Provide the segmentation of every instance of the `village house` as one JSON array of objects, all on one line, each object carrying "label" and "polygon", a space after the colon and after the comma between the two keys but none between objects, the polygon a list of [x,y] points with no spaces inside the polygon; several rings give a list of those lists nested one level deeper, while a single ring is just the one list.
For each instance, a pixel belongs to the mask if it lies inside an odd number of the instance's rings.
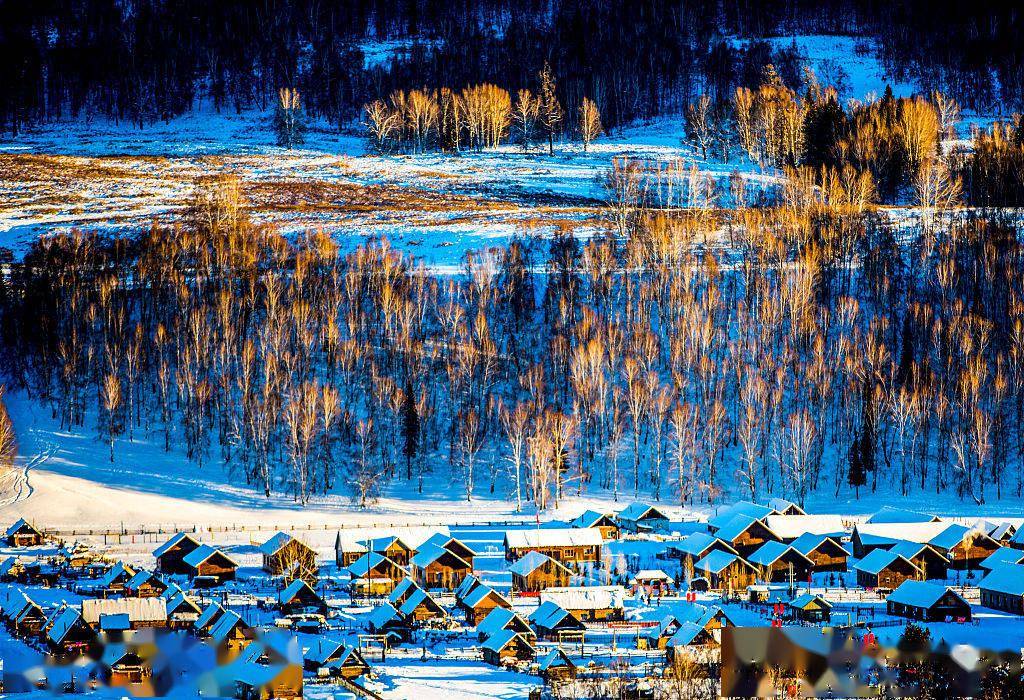
[{"label": "village house", "polygon": [[531,660],[536,657],[536,649],[528,639],[510,629],[502,629],[492,635],[482,644],[481,649],[484,661],[489,664],[496,666],[503,666]]},{"label": "village house", "polygon": [[756,520],[764,521],[769,516],[778,514],[776,510],[770,506],[754,503],[750,501],[742,500],[721,507],[717,510],[716,514],[708,519],[708,529],[713,534],[719,530],[736,517],[741,515]]},{"label": "village house", "polygon": [[907,580],[919,580],[923,574],[913,563],[901,555],[882,549],[876,549],[871,552],[854,566],[858,586],[866,588],[881,588],[894,589]]},{"label": "village house", "polygon": [[144,570],[138,570],[128,581],[124,583],[124,595],[129,596],[147,598],[160,597],[167,590],[168,586],[164,581],[151,572]]},{"label": "village house", "polygon": [[46,617],[41,607],[31,600],[20,588],[8,588],[0,606],[0,612],[7,627],[13,635],[25,637],[37,637],[46,623]]},{"label": "village house", "polygon": [[592,528],[598,529],[601,533],[604,540],[617,540],[620,535],[620,528],[614,514],[601,513],[592,510],[588,510],[569,522],[571,527],[583,529]]},{"label": "village house", "polygon": [[573,572],[561,563],[545,554],[535,551],[530,551],[509,566],[512,577],[512,590],[519,592],[538,592],[548,587],[569,585],[573,576]]},{"label": "village house", "polygon": [[621,586],[578,586],[574,587],[550,587],[540,593],[540,603],[552,602],[582,621],[622,620],[624,616],[624,603],[627,591]]},{"label": "village house", "polygon": [[786,499],[773,497],[768,499],[767,506],[773,509],[773,514],[783,516],[806,516],[807,514],[805,510],[797,504]]},{"label": "village house", "polygon": [[807,533],[792,541],[790,546],[805,556],[813,562],[815,572],[843,572],[847,570],[849,554],[839,541],[829,536]]},{"label": "village house", "polygon": [[437,589],[454,590],[468,576],[472,573],[472,564],[456,554],[450,549],[433,544],[425,545],[410,560],[411,575],[418,585],[426,589],[432,588]]},{"label": "village house", "polygon": [[978,585],[980,592],[981,604],[986,607],[1011,613],[1017,615],[1024,615],[1024,565],[1014,564],[1005,564],[995,569],[981,580]]},{"label": "village house", "polygon": [[225,610],[210,630],[209,637],[210,642],[216,647],[218,663],[225,664],[235,660],[246,646],[256,638],[256,631],[235,612],[230,610]]},{"label": "village house", "polygon": [[326,615],[329,608],[324,600],[306,581],[300,578],[296,578],[289,585],[279,592],[277,602],[279,610],[285,615],[294,615],[311,614]]},{"label": "village house", "polygon": [[787,607],[790,619],[814,624],[830,622],[831,616],[832,604],[820,596],[809,593],[802,593],[787,603]]},{"label": "village house", "polygon": [[198,604],[189,596],[177,588],[171,597],[163,596],[166,603],[167,627],[173,630],[186,629],[194,625],[202,613]]},{"label": "village house", "polygon": [[766,526],[763,521],[755,519],[746,515],[740,514],[733,517],[714,533],[717,538],[727,543],[743,557],[748,556],[769,541],[782,541],[779,537]]},{"label": "village house", "polygon": [[267,573],[273,576],[286,576],[290,578],[299,578],[314,586],[318,572],[317,553],[310,546],[289,534],[282,532],[278,532],[259,547],[262,558],[262,569]]},{"label": "village house", "polygon": [[336,535],[335,544],[335,564],[340,569],[346,569],[350,567],[368,551],[365,544],[349,538],[342,538],[340,530]]},{"label": "village house", "polygon": [[[677,660],[677,656],[689,648],[717,648],[720,644],[707,630],[692,622],[685,621],[680,624],[678,628],[665,644],[666,662],[671,665]],[[704,660],[704,656],[699,654],[695,657],[700,660]]]},{"label": "village house", "polygon": [[401,641],[406,640],[409,636],[410,629],[405,619],[397,609],[389,603],[384,603],[371,611],[366,621],[366,629],[374,634],[385,635],[386,639]]},{"label": "village house", "polygon": [[61,657],[82,656],[88,654],[95,641],[95,632],[83,619],[79,610],[75,607],[66,605],[56,610],[48,620],[44,628],[46,636],[45,643],[53,654]]},{"label": "village house", "polygon": [[886,597],[887,612],[891,615],[927,622],[937,622],[946,621],[967,622],[971,621],[971,609],[968,603],[958,594],[947,587],[923,581],[907,580]]},{"label": "village house", "polygon": [[109,598],[107,599],[86,599],[81,602],[81,615],[85,623],[96,629],[102,617],[106,615],[127,615],[131,629],[136,630],[146,628],[165,628],[167,624],[167,609],[166,602],[161,598]]},{"label": "village house", "polygon": [[177,533],[162,545],[152,552],[157,561],[157,570],[161,573],[175,575],[189,575],[190,569],[183,561],[185,557],[200,547],[200,543],[190,535],[185,533]]},{"label": "village house", "polygon": [[532,640],[537,636],[524,618],[510,608],[498,607],[492,610],[482,621],[477,624],[476,629],[479,641],[485,641],[489,636],[502,629],[510,629]]},{"label": "village house", "polygon": [[443,619],[447,617],[447,612],[432,596],[421,588],[417,586],[404,600],[398,610],[403,619],[409,623],[422,623],[426,621]]},{"label": "village house", "polygon": [[505,557],[507,561],[514,562],[532,551],[541,553],[567,566],[576,566],[587,563],[596,563],[600,561],[603,543],[603,538],[600,530],[592,528],[547,528],[543,529],[510,530],[506,532],[504,540]]},{"label": "village house", "polygon": [[511,608],[512,604],[509,600],[489,586],[485,585],[480,585],[475,587],[465,596],[458,599],[458,605],[464,611],[467,625],[477,625],[487,617],[495,608]]},{"label": "village house", "polygon": [[135,570],[122,562],[117,562],[107,570],[97,583],[96,590],[98,594],[108,597],[118,596],[124,594],[126,585],[136,574]]},{"label": "village house", "polygon": [[717,642],[721,642],[721,630],[726,627],[735,627],[734,623],[722,609],[716,606],[707,606],[697,603],[688,603],[673,607],[673,613],[662,618],[656,626],[649,629],[638,637],[639,649],[665,649],[669,640],[679,629],[684,622],[694,624],[709,633]]},{"label": "village house", "polygon": [[756,582],[757,574],[757,569],[737,555],[715,550],[710,553],[695,564],[695,573],[703,577],[711,589],[726,591],[739,591]]},{"label": "village house", "polygon": [[555,647],[538,660],[538,671],[545,682],[562,681],[570,680],[576,678],[577,670],[575,663],[571,661],[564,651],[559,647]]},{"label": "village house", "polygon": [[6,529],[5,538],[6,546],[18,548],[38,546],[43,544],[45,540],[44,534],[38,529],[23,518],[21,518]]},{"label": "village house", "polygon": [[407,577],[401,580],[391,592],[388,597],[388,602],[397,608],[401,606],[412,593],[419,589],[419,586],[411,579]]},{"label": "village house", "polygon": [[226,611],[220,604],[215,602],[208,605],[202,612],[193,624],[193,629],[197,637],[203,638],[207,638],[214,627]]},{"label": "village house", "polygon": [[377,537],[369,541],[370,551],[382,554],[401,566],[408,566],[411,558],[417,552],[400,538],[396,536]]},{"label": "village house", "polygon": [[694,533],[668,548],[671,555],[679,558],[682,570],[688,579],[693,579],[695,564],[713,551],[720,551],[735,555],[739,553],[731,545],[707,533]]},{"label": "village house", "polygon": [[474,550],[459,540],[444,533],[435,533],[423,543],[417,551],[421,550],[430,545],[440,547],[449,551],[464,561],[469,564],[471,570],[473,566],[474,558],[476,554]]},{"label": "village house", "polygon": [[585,631],[585,626],[581,620],[572,613],[562,608],[555,602],[549,600],[543,602],[529,615],[528,620],[535,630],[538,637],[548,640],[559,641],[563,636],[576,637]]},{"label": "village house", "polygon": [[186,568],[186,572],[196,587],[215,586],[235,579],[238,564],[218,549],[209,545],[202,545],[184,557],[182,561]]},{"label": "village house", "polygon": [[130,645],[123,643],[115,643],[105,645],[99,664],[101,677],[107,686],[112,687],[130,689],[132,694],[144,696],[155,694],[150,681],[153,671],[149,660],[143,650],[147,648],[147,645]]},{"label": "village house", "polygon": [[790,544],[801,536],[810,535],[829,536],[838,542],[848,535],[844,527],[842,517],[838,515],[775,515],[766,516],[763,521],[769,529],[779,537],[782,542]]},{"label": "village house", "polygon": [[233,684],[233,696],[238,700],[293,700],[303,697],[303,661],[301,651],[294,637],[278,640],[273,636],[267,636],[261,640],[250,642],[244,649],[234,663],[219,672],[229,674]]},{"label": "village house", "polygon": [[769,541],[756,550],[747,558],[748,562],[757,568],[761,580],[767,582],[794,582],[807,580],[812,572],[814,567],[813,562],[807,557],[791,546],[779,542]]},{"label": "village house", "polygon": [[995,524],[989,523],[986,529],[988,535],[994,540],[1003,545],[1007,544],[1017,532],[1017,527],[1011,523],[1005,521]]},{"label": "village house", "polygon": [[9,556],[0,561],[0,582],[10,583],[23,577],[24,571],[24,566],[17,557]]},{"label": "village house", "polygon": [[370,666],[357,648],[336,640],[322,638],[318,638],[311,648],[307,651],[304,657],[304,666],[306,671],[316,674],[353,680],[370,672]]},{"label": "village house", "polygon": [[383,555],[375,552],[368,552],[361,557],[348,568],[351,579],[349,587],[352,594],[365,596],[386,595],[393,591],[399,581],[406,577],[407,573],[404,569]]},{"label": "village house", "polygon": [[913,563],[922,572],[921,580],[942,580],[946,578],[949,561],[945,556],[929,544],[902,541],[891,547],[889,551],[904,557]]},{"label": "village house", "polygon": [[868,518],[867,524],[907,524],[930,523],[937,523],[941,521],[939,517],[931,514],[903,509],[891,506],[883,506],[880,510]]},{"label": "village house", "polygon": [[669,517],[661,510],[651,505],[642,503],[633,503],[628,506],[618,513],[616,518],[622,530],[633,533],[666,532],[670,522]]},{"label": "village house", "polygon": [[952,524],[930,540],[929,544],[946,557],[949,561],[949,568],[961,571],[973,571],[978,569],[981,562],[1002,546],[981,529],[971,528],[956,524]]}]

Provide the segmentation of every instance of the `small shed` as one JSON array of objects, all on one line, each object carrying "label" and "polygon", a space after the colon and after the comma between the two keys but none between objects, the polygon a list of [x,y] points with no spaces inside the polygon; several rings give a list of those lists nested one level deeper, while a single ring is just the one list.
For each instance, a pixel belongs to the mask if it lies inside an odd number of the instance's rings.
[{"label": "small shed", "polygon": [[809,593],[804,593],[791,600],[787,605],[790,618],[796,620],[812,623],[830,622],[832,604],[820,596]]},{"label": "small shed", "polygon": [[322,597],[303,579],[297,578],[278,593],[278,607],[284,615],[313,614],[327,615],[329,607]]},{"label": "small shed", "polygon": [[209,545],[201,545],[183,558],[183,563],[187,569],[187,573],[194,582],[199,578],[217,585],[235,579],[238,564],[219,549]]},{"label": "small shed", "polygon": [[437,589],[454,590],[468,576],[472,573],[472,564],[445,547],[425,544],[410,560],[410,566],[413,578],[418,585],[426,589],[433,588]]},{"label": "small shed", "polygon": [[571,521],[570,525],[575,528],[595,528],[601,531],[604,540],[615,540],[619,538],[620,534],[620,528],[614,514],[602,513],[592,510],[587,510],[579,516]]},{"label": "small shed", "polygon": [[575,662],[574,664],[560,647],[555,647],[546,653],[538,662],[538,668],[541,676],[546,682],[554,681],[569,680],[576,677],[577,668]]},{"label": "small shed", "polygon": [[370,671],[370,666],[357,648],[334,639],[319,638],[307,652],[304,656],[304,669],[314,674],[324,672],[331,677],[341,677],[349,681],[362,676]]},{"label": "small shed", "polygon": [[947,587],[924,581],[906,580],[886,598],[888,614],[926,622],[937,622],[946,621],[969,622],[971,618],[971,607],[959,594]]},{"label": "small shed", "polygon": [[662,511],[654,506],[644,503],[636,502],[629,505],[617,514],[617,519],[622,529],[632,533],[657,532],[662,532],[668,529],[670,518]]},{"label": "small shed", "polygon": [[550,601],[544,601],[530,614],[528,619],[535,629],[538,636],[542,638],[557,640],[565,633],[582,633],[586,627],[580,619],[554,602]]},{"label": "small shed", "polygon": [[7,528],[5,535],[5,541],[8,547],[27,547],[38,546],[44,543],[45,539],[44,533],[23,518],[19,518],[17,521]]}]

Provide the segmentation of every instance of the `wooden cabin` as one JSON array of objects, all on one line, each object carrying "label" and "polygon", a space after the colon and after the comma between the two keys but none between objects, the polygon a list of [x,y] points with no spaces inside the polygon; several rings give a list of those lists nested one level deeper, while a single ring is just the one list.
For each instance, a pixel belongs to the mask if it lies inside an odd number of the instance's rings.
[{"label": "wooden cabin", "polygon": [[187,568],[187,573],[196,586],[199,578],[216,586],[235,579],[238,564],[218,549],[209,545],[202,545],[184,557],[183,563]]},{"label": "wooden cabin", "polygon": [[711,633],[696,623],[686,621],[681,623],[678,629],[668,640],[665,645],[667,664],[673,664],[684,650],[695,648],[717,648],[720,644]]},{"label": "wooden cabin", "polygon": [[971,619],[971,609],[968,603],[959,595],[947,587],[923,581],[907,580],[886,597],[888,614],[926,622],[939,622],[949,620],[968,623]]},{"label": "wooden cabin", "polygon": [[406,578],[407,571],[383,555],[373,552],[368,552],[350,566],[348,570],[351,577],[350,586],[350,592],[354,595],[387,595],[391,593],[402,579]]},{"label": "wooden cabin", "polygon": [[618,522],[613,514],[601,513],[592,510],[588,510],[570,522],[571,527],[584,529],[589,528],[595,528],[600,531],[604,540],[617,540],[621,532]]},{"label": "wooden cabin", "polygon": [[922,573],[920,578],[924,580],[942,580],[946,578],[949,560],[933,547],[925,543],[901,542],[893,546],[889,551],[904,557],[913,563]]},{"label": "wooden cabin", "polygon": [[[1024,565],[1008,563],[998,567],[982,579],[978,585],[980,592],[981,604],[986,607],[1011,613],[1017,615],[1024,615]],[[1017,532],[1024,532],[1023,528]]]},{"label": "wooden cabin", "polygon": [[894,589],[907,580],[918,580],[923,574],[916,565],[901,555],[882,549],[875,549],[853,567],[856,572],[857,584],[865,588],[883,588]]},{"label": "wooden cabin", "polygon": [[471,569],[472,569],[476,554],[474,550],[459,540],[443,533],[435,533],[418,548],[422,550],[425,546],[430,545],[438,546],[451,552],[464,561],[468,563]]},{"label": "wooden cabin", "polygon": [[208,638],[211,631],[226,611],[220,604],[215,602],[209,604],[201,613],[199,617],[195,620],[192,626],[193,630],[197,637],[202,638]]},{"label": "wooden cabin", "polygon": [[394,606],[389,603],[385,603],[372,610],[366,621],[366,628],[373,634],[385,635],[390,639],[396,639],[402,641],[407,640],[410,635],[410,628],[408,622]]},{"label": "wooden cabin", "polygon": [[812,561],[815,572],[843,572],[847,570],[849,553],[839,542],[832,537],[825,535],[808,534],[802,535],[792,542],[790,546]]},{"label": "wooden cabin", "polygon": [[315,614],[326,615],[329,607],[322,597],[304,580],[300,578],[296,578],[278,594],[278,609],[285,615]]},{"label": "wooden cabin", "polygon": [[411,558],[417,551],[408,545],[403,540],[396,536],[388,536],[373,539],[369,541],[370,551],[376,552],[382,554],[401,566],[408,566]]},{"label": "wooden cabin", "polygon": [[790,619],[816,624],[830,622],[831,616],[832,604],[820,596],[808,593],[804,593],[790,601],[787,606]]},{"label": "wooden cabin", "polygon": [[569,586],[574,573],[559,561],[539,552],[531,551],[513,563],[509,568],[512,575],[512,587],[515,592],[538,592],[552,586]]},{"label": "wooden cabin", "polygon": [[177,533],[162,545],[152,552],[157,561],[157,571],[164,574],[179,575],[189,575],[190,569],[183,561],[185,557],[200,547],[200,543],[190,535],[185,533]]},{"label": "wooden cabin", "polygon": [[696,563],[714,551],[720,551],[735,555],[739,553],[729,544],[707,533],[695,533],[686,537],[678,543],[669,547],[670,555],[679,559],[681,568],[687,580],[693,579]]},{"label": "wooden cabin", "polygon": [[633,503],[628,506],[618,513],[616,518],[622,530],[634,533],[662,532],[667,530],[670,522],[669,516],[661,510],[651,505],[643,503]]},{"label": "wooden cabin", "polygon": [[547,652],[543,657],[538,660],[538,670],[545,682],[550,683],[554,681],[567,681],[575,678],[577,673],[577,667],[559,646]]},{"label": "wooden cabin", "polygon": [[234,697],[238,700],[295,700],[302,697],[303,691],[302,665],[272,664],[267,665],[251,662],[247,662],[234,666],[235,686]]},{"label": "wooden cabin", "polygon": [[476,587],[464,597],[458,600],[459,607],[464,611],[467,625],[477,625],[487,617],[497,608],[504,608],[511,609],[512,605],[510,601],[492,588],[486,585],[481,585]]},{"label": "wooden cabin", "polygon": [[420,623],[430,620],[447,618],[447,612],[432,596],[421,588],[416,587],[404,600],[398,610],[400,614],[408,623]]},{"label": "wooden cabin", "polygon": [[807,557],[789,545],[771,541],[766,543],[748,557],[748,562],[757,568],[762,581],[770,582],[807,581],[814,567],[813,562]]},{"label": "wooden cabin", "polygon": [[105,572],[98,582],[98,592],[105,597],[112,597],[119,596],[124,594],[127,583],[136,575],[136,571],[122,562],[117,562]]},{"label": "wooden cabin", "polygon": [[510,530],[505,533],[504,544],[506,561],[515,562],[531,551],[543,554],[569,567],[576,567],[581,564],[600,562],[604,538],[601,531],[595,528],[547,528],[545,529]]},{"label": "wooden cabin", "polygon": [[166,599],[167,626],[172,630],[187,629],[195,624],[202,612],[199,606],[190,596],[179,590]]},{"label": "wooden cabin", "polygon": [[747,557],[766,543],[772,541],[781,542],[781,538],[766,526],[764,522],[745,515],[740,514],[733,517],[715,532],[715,536],[728,544],[743,557]]},{"label": "wooden cabin", "polygon": [[532,640],[536,638],[536,634],[525,619],[510,608],[498,607],[492,610],[484,619],[477,624],[476,629],[479,642],[485,641],[489,636],[502,629],[510,629]]},{"label": "wooden cabin", "polygon": [[246,646],[256,638],[256,630],[249,626],[235,611],[225,610],[211,629],[209,637],[210,641],[217,649],[218,663],[225,664],[235,660]]},{"label": "wooden cabin", "polygon": [[4,621],[10,631],[17,636],[28,637],[36,637],[46,624],[46,617],[41,607],[32,601],[22,590],[12,588],[7,591],[0,608]]},{"label": "wooden cabin", "polygon": [[259,546],[262,557],[262,567],[265,572],[273,576],[286,576],[293,579],[299,578],[314,586],[319,570],[316,551],[300,540],[286,533],[279,532]]},{"label": "wooden cabin", "polygon": [[529,615],[528,620],[535,630],[538,637],[549,640],[559,641],[564,635],[577,636],[585,630],[585,626],[581,620],[570,612],[562,608],[557,603],[550,601],[544,601]]},{"label": "wooden cabin", "polygon": [[468,576],[472,573],[472,564],[450,550],[436,545],[425,545],[410,559],[410,564],[412,576],[419,586],[426,589],[435,588],[453,590]]},{"label": "wooden cabin", "polygon": [[7,546],[16,548],[37,546],[42,545],[45,541],[45,537],[42,531],[38,529],[23,518],[20,518],[7,529],[5,535],[5,541]]},{"label": "wooden cabin", "polygon": [[505,666],[534,659],[536,655],[536,650],[532,643],[526,638],[511,630],[505,629],[497,632],[489,638],[481,647],[484,661],[489,664],[496,666]]},{"label": "wooden cabin", "polygon": [[106,645],[100,660],[101,676],[108,687],[129,688],[133,695],[137,694],[142,696],[155,694],[150,680],[153,673],[153,669],[140,646],[118,643]]},{"label": "wooden cabin", "polygon": [[994,540],[998,542],[1002,545],[1006,545],[1016,534],[1018,528],[1011,523],[1005,521],[994,525],[990,528],[987,534]]},{"label": "wooden cabin", "polygon": [[854,526],[851,538],[854,557],[862,559],[875,549],[888,549],[899,542],[904,541],[927,543],[948,528],[947,522],[921,522],[865,523]]},{"label": "wooden cabin", "polygon": [[124,584],[124,595],[141,598],[153,598],[162,596],[164,592],[168,589],[168,585],[161,579],[152,573],[141,569]]},{"label": "wooden cabin", "polygon": [[367,674],[371,670],[370,666],[357,648],[335,640],[319,638],[307,652],[304,657],[304,668],[308,672],[353,680]]},{"label": "wooden cabin", "polygon": [[758,572],[755,567],[737,555],[715,550],[695,564],[695,573],[707,581],[710,589],[725,591],[739,591],[756,582]]},{"label": "wooden cabin", "polygon": [[88,654],[94,645],[96,637],[94,630],[85,622],[77,607],[65,606],[55,611],[44,627],[46,645],[54,655],[61,657],[76,657]]},{"label": "wooden cabin", "polygon": [[981,562],[1001,547],[1000,543],[981,530],[968,528],[961,525],[953,524],[927,542],[949,560],[949,568],[961,571],[973,571],[979,569]]}]

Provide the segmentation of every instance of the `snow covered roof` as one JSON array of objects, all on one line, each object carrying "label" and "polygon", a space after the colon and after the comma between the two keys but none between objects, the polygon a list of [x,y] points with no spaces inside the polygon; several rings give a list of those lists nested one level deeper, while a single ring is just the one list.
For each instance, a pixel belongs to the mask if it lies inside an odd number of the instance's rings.
[{"label": "snow covered roof", "polygon": [[660,569],[646,569],[638,571],[630,580],[630,584],[634,584],[645,581],[663,581],[670,584],[674,583],[674,579]]},{"label": "snow covered roof", "polygon": [[819,595],[808,593],[802,593],[789,602],[790,607],[803,610],[813,603],[816,603],[826,608],[830,609],[834,606]]},{"label": "snow covered roof", "polygon": [[219,549],[210,545],[203,544],[184,557],[182,561],[190,567],[196,568],[211,558],[218,555],[224,558],[231,564],[237,568],[238,564]]},{"label": "snow covered roof", "polygon": [[747,559],[750,563],[762,566],[769,566],[775,563],[780,558],[790,551],[804,560],[809,564],[814,564],[807,557],[790,546],[779,542],[769,541],[764,544],[751,554]]},{"label": "snow covered roof", "polygon": [[614,522],[614,515],[601,513],[593,510],[587,510],[569,523],[573,528],[589,528],[597,526],[600,521],[607,518]]},{"label": "snow covered roof", "polygon": [[[946,593],[951,591],[947,587],[924,581],[906,580],[891,593],[887,596],[887,600],[904,605],[921,608],[929,608],[935,605]],[[961,602],[965,602],[959,595],[953,592]]]},{"label": "snow covered roof", "polygon": [[155,558],[159,558],[169,551],[183,542],[188,541],[197,547],[201,544],[188,533],[180,532],[174,535],[152,553]]},{"label": "snow covered roof", "polygon": [[916,570],[917,568],[909,559],[893,552],[883,549],[875,549],[853,566],[854,570],[876,575],[896,561],[901,559]]},{"label": "snow covered roof", "polygon": [[473,573],[466,576],[455,590],[455,595],[457,599],[461,599],[467,595],[476,587],[482,584]]},{"label": "snow covered roof", "polygon": [[567,572],[571,571],[559,562],[537,551],[531,550],[507,568],[512,573],[521,576],[528,576],[549,562],[551,562],[557,567]]},{"label": "snow covered roof", "polygon": [[540,595],[541,602],[552,602],[568,610],[595,610],[620,609],[624,607],[626,592],[622,586],[582,586],[578,587],[550,587],[543,590]]},{"label": "snow covered roof", "polygon": [[575,665],[560,647],[555,647],[545,654],[538,662],[539,670],[543,672],[548,670],[553,667],[557,667],[561,666],[572,667]]},{"label": "snow covered roof", "polygon": [[716,537],[706,533],[694,533],[672,546],[677,550],[684,554],[688,554],[692,556],[701,556],[709,547],[714,546],[729,552],[736,553],[736,550],[727,542],[725,542]]},{"label": "snow covered roof", "polygon": [[511,608],[511,604],[506,598],[489,586],[485,585],[481,585],[476,587],[466,596],[462,600],[463,605],[472,608],[478,605],[490,596],[496,597],[499,602]]},{"label": "snow covered roof", "polygon": [[436,602],[436,600],[425,591],[420,588],[416,588],[406,599],[398,610],[402,615],[407,617],[415,612],[421,605],[426,604],[429,609],[443,613],[444,609]]},{"label": "snow covered roof", "polygon": [[66,637],[70,630],[83,618],[78,609],[70,606],[65,606],[54,613],[47,635],[48,639],[53,643],[60,644]]},{"label": "snow covered roof", "polygon": [[445,556],[450,556],[456,559],[458,564],[465,568],[471,568],[471,565],[461,557],[455,554],[448,549],[433,544],[429,545],[424,545],[410,560],[411,564],[419,568],[424,568]]},{"label": "snow covered roof", "polygon": [[1007,536],[1011,536],[1015,534],[1017,530],[1016,526],[1009,522],[1004,521],[993,526],[989,529],[988,533],[993,539],[1000,540]]},{"label": "snow covered roof", "polygon": [[99,581],[100,587],[108,587],[121,580],[128,581],[135,575],[135,571],[127,565],[119,561],[110,568]]},{"label": "snow covered roof", "polygon": [[859,524],[855,526],[855,530],[864,542],[864,536],[871,536],[894,542],[901,540],[916,542],[927,543],[948,528],[949,524],[941,522],[918,522],[914,523],[898,522],[896,523],[868,524]]},{"label": "snow covered roof", "polygon": [[949,561],[941,552],[930,545],[931,544],[905,541],[900,541],[888,549],[892,552],[910,560],[918,556],[925,550],[929,550],[936,556],[947,562]]},{"label": "snow covered roof", "polygon": [[490,635],[480,648],[498,653],[515,640],[529,648],[533,649],[533,645],[524,637],[514,630],[503,628]]},{"label": "snow covered roof", "polygon": [[277,553],[295,538],[291,535],[283,532],[278,532],[265,542],[259,546],[259,551],[265,555],[271,556]]},{"label": "snow covered roof", "polygon": [[806,556],[809,556],[814,551],[818,549],[827,540],[831,540],[834,545],[845,550],[837,540],[826,535],[819,534],[805,533],[789,544],[797,551]]},{"label": "snow covered roof", "polygon": [[136,590],[147,583],[151,582],[151,581],[158,585],[165,585],[161,579],[151,572],[144,570],[138,570],[125,584],[126,589]]},{"label": "snow covered roof", "polygon": [[158,597],[148,598],[133,598],[87,599],[82,601],[81,605],[83,621],[91,625],[95,625],[102,615],[119,614],[127,614],[133,623],[140,623],[161,622],[167,619],[166,601]]},{"label": "snow covered roof", "polygon": [[278,598],[279,604],[286,604],[293,600],[301,591],[306,590],[319,600],[320,596],[310,587],[308,583],[301,579],[295,579],[285,588],[279,593]]},{"label": "snow covered roof", "polygon": [[686,621],[681,623],[678,629],[667,642],[665,646],[674,648],[688,645],[692,643],[705,631],[703,627],[693,622]]},{"label": "snow covered roof", "polygon": [[375,629],[381,629],[387,624],[391,622],[400,620],[401,616],[399,612],[394,606],[389,603],[383,603],[368,614],[367,623]]},{"label": "snow covered roof", "polygon": [[368,552],[355,561],[352,565],[348,567],[348,571],[353,578],[366,578],[375,569],[383,563],[387,562],[397,568],[401,568],[387,557],[377,552]]},{"label": "snow covered roof", "polygon": [[[476,630],[479,634],[486,636],[493,634],[498,630],[506,628],[519,615],[510,608],[496,607],[477,625]],[[525,626],[526,622],[520,617],[520,620]]]},{"label": "snow covered roof", "polygon": [[318,665],[324,664],[346,644],[339,640],[322,637],[318,637],[305,654],[306,659]]},{"label": "snow covered roof", "polygon": [[867,519],[867,524],[923,523],[936,522],[940,520],[937,516],[930,514],[898,508],[890,506],[884,506],[877,512]]},{"label": "snow covered roof", "polygon": [[729,566],[738,560],[743,561],[735,554],[729,553],[718,550],[714,550],[702,559],[695,563],[694,568],[700,571],[706,571],[717,574],[722,572]]},{"label": "snow covered roof", "polygon": [[1008,547],[1003,547],[997,550],[980,562],[979,567],[990,571],[1006,564],[1020,564],[1024,559],[1024,551]]},{"label": "snow covered roof", "polygon": [[131,625],[130,616],[126,613],[106,613],[100,615],[98,625],[100,630],[105,631],[126,631],[130,629]]},{"label": "snow covered roof", "polygon": [[750,516],[742,514],[737,514],[726,522],[716,531],[715,536],[724,541],[732,542],[744,533],[748,528],[757,523],[761,522],[762,526],[767,527],[759,520]]},{"label": "snow covered roof", "polygon": [[975,528],[970,528],[957,524],[951,524],[945,529],[929,541],[930,545],[946,550],[952,549],[967,540],[973,538],[979,538],[987,540],[991,539],[983,529]]},{"label": "snow covered roof", "polygon": [[543,547],[598,546],[603,545],[603,538],[599,529],[595,528],[554,528],[550,529],[542,529],[512,530],[506,531],[505,537],[506,547],[510,549],[521,549]]},{"label": "snow covered roof", "polygon": [[768,515],[765,519],[766,526],[782,539],[795,539],[805,534],[826,535],[837,537],[841,537],[846,534],[841,515]]},{"label": "snow covered roof", "polygon": [[245,626],[245,623],[235,611],[225,610],[224,612],[210,630],[210,637],[214,642],[219,643],[226,639],[233,629],[237,626]]},{"label": "snow covered roof", "polygon": [[793,502],[782,498],[770,498],[766,504],[779,514],[783,514],[791,510],[795,510],[797,515],[806,515],[804,509]]},{"label": "snow covered roof", "polygon": [[405,576],[392,591],[388,598],[388,603],[397,604],[406,597],[413,591],[420,587],[411,579]]},{"label": "snow covered roof", "polygon": [[195,622],[194,625],[196,629],[202,629],[206,628],[215,622],[225,611],[223,607],[215,602],[209,605],[202,612]]},{"label": "snow covered roof", "polygon": [[1024,596],[1024,565],[1006,563],[994,569],[978,583],[980,589],[1016,596]]},{"label": "snow covered roof", "polygon": [[201,611],[195,601],[188,596],[183,592],[179,590],[175,595],[170,598],[166,599],[166,608],[168,616],[177,613],[181,613],[183,608],[198,615]]},{"label": "snow covered roof", "polygon": [[627,521],[636,522],[642,519],[656,519],[669,520],[668,516],[657,508],[649,504],[634,502],[626,507],[618,513],[618,519]]},{"label": "snow covered roof", "polygon": [[539,628],[548,629],[554,629],[568,619],[569,625],[575,629],[583,629],[583,624],[576,617],[553,601],[551,600],[542,600],[541,604],[529,615],[529,621]]},{"label": "snow covered roof", "polygon": [[411,551],[411,547],[405,543],[399,536],[390,535],[381,537],[374,538],[369,541],[370,551],[379,552],[384,552],[393,545],[397,543],[403,548]]}]

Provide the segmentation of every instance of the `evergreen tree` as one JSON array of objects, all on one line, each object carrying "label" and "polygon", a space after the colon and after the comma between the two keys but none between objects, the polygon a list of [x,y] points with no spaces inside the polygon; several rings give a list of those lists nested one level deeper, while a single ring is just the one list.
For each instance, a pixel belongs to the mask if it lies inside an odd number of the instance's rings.
[{"label": "evergreen tree", "polygon": [[407,473],[407,479],[412,480],[412,463],[417,453],[420,430],[420,422],[413,389],[411,381],[407,381],[403,394],[402,419],[403,453],[406,459]]}]

